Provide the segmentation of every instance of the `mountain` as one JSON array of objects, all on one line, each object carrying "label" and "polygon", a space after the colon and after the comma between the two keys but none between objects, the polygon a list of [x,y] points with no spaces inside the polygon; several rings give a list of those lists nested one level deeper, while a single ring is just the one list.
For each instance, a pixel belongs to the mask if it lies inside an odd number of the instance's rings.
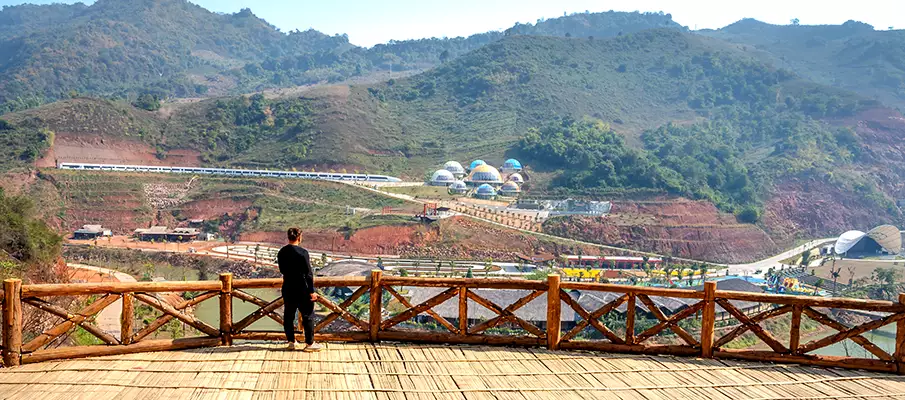
[{"label": "mountain", "polygon": [[[27,5],[3,7],[0,17],[0,110],[24,109],[48,101],[82,94],[132,99],[145,92],[160,98],[234,94],[270,88],[312,84],[325,81],[334,82],[378,71],[397,71],[425,69],[500,39],[504,33],[490,32],[463,38],[396,41],[366,49],[351,45],[345,35],[329,36],[313,30],[283,33],[247,9],[234,14],[217,14],[184,0],[99,0],[90,6],[57,4],[44,6]],[[569,35],[573,34],[608,36],[662,26],[679,26],[662,14],[610,13],[580,14],[513,27],[513,34]]]},{"label": "mountain", "polygon": [[[97,135],[98,120],[107,127],[100,136],[142,141],[161,158],[174,151],[193,150],[203,163],[252,167],[363,168],[418,178],[440,160],[518,156],[530,161],[540,175],[533,183],[535,191],[617,195],[637,190],[709,200],[724,210],[740,213],[761,209],[775,185],[797,177],[834,173],[842,190],[857,190],[845,177],[875,174],[881,157],[871,155],[851,120],[867,110],[879,108],[878,103],[849,92],[812,83],[788,71],[763,63],[758,57],[723,41],[670,29],[656,29],[610,39],[509,36],[421,74],[380,84],[326,86],[284,98],[260,95],[217,99],[172,106],[152,113],[115,102],[78,99],[6,116],[11,127],[19,132],[53,132],[57,141]],[[896,216],[897,210],[874,178],[864,178],[860,190],[872,191],[874,202]],[[895,152],[881,156],[894,160]]]},{"label": "mountain", "polygon": [[806,26],[802,25],[773,25],[750,19],[746,19],[718,30],[703,31],[699,33],[742,45],[747,50],[777,65],[790,70],[803,77],[812,81],[853,91],[865,97],[905,110],[905,30],[875,30],[873,26],[855,21],[849,21],[841,25]]}]

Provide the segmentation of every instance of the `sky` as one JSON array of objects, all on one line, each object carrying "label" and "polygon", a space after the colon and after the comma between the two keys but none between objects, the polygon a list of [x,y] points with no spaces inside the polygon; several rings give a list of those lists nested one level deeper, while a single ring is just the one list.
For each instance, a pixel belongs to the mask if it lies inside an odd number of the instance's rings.
[{"label": "sky", "polygon": [[[248,7],[257,15],[284,31],[314,29],[329,34],[347,33],[352,44],[368,47],[394,39],[399,40],[433,37],[455,37],[508,28],[517,22],[533,23],[540,18],[554,18],[566,13],[590,11],[645,11],[670,13],[675,21],[692,29],[717,29],[744,18],[753,18],[773,24],[788,24],[791,19],[798,18],[801,24],[840,24],[851,19],[871,24],[877,29],[886,29],[890,26],[905,30],[905,0],[761,0],[755,1],[719,0],[391,0],[189,0],[212,11],[233,13]],[[0,0],[0,6],[22,4],[22,0]],[[27,2],[43,4],[61,1],[33,0]]]}]

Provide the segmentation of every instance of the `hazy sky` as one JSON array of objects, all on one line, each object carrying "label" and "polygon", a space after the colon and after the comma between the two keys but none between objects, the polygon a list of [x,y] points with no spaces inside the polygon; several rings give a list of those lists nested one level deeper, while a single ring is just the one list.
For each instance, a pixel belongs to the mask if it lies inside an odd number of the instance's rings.
[{"label": "hazy sky", "polygon": [[[672,14],[675,21],[692,29],[719,28],[746,17],[776,24],[788,24],[792,18],[799,18],[802,24],[839,24],[851,19],[869,23],[879,29],[886,29],[891,26],[905,29],[905,0],[761,0],[755,1],[721,0],[433,0],[191,0],[212,11],[235,12],[246,7],[284,31],[313,28],[329,34],[348,33],[351,43],[368,46],[394,39],[398,40],[427,37],[466,36],[475,33],[508,28],[516,22],[534,22],[539,18],[550,18],[562,16],[564,12],[603,11],[661,11]],[[22,0],[0,0],[0,5],[21,4]],[[35,0],[31,3],[51,3],[56,1]]]}]

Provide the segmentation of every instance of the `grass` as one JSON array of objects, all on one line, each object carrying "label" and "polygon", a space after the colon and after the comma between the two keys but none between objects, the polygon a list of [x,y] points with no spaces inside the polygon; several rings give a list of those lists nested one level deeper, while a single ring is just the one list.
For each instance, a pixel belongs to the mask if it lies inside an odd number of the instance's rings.
[{"label": "grass", "polygon": [[417,199],[425,199],[452,200],[463,196],[460,195],[453,195],[449,194],[448,190],[445,186],[441,187],[437,186],[405,186],[401,187],[388,187],[381,189],[387,192],[412,196]]}]

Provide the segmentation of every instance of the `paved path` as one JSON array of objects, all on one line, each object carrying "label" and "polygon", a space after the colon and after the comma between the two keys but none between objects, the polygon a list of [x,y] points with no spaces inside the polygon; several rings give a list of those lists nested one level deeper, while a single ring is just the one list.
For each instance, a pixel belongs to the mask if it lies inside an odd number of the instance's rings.
[{"label": "paved path", "polygon": [[[117,300],[98,313],[95,323],[100,329],[116,338],[120,338],[121,330],[121,323],[120,319],[122,310],[122,300]],[[67,263],[69,268],[92,272],[108,276],[114,280],[120,282],[137,282],[133,276],[121,272],[106,268],[79,264]]]},{"label": "paved path", "polygon": [[[800,254],[807,250],[820,247],[824,244],[835,241],[835,238],[822,239],[814,240],[785,251],[781,253],[760,261],[744,264],[732,264],[728,265],[729,269],[729,274],[736,275],[752,276],[765,274],[768,269],[779,265],[784,260]],[[757,270],[761,273],[756,274]]]}]

